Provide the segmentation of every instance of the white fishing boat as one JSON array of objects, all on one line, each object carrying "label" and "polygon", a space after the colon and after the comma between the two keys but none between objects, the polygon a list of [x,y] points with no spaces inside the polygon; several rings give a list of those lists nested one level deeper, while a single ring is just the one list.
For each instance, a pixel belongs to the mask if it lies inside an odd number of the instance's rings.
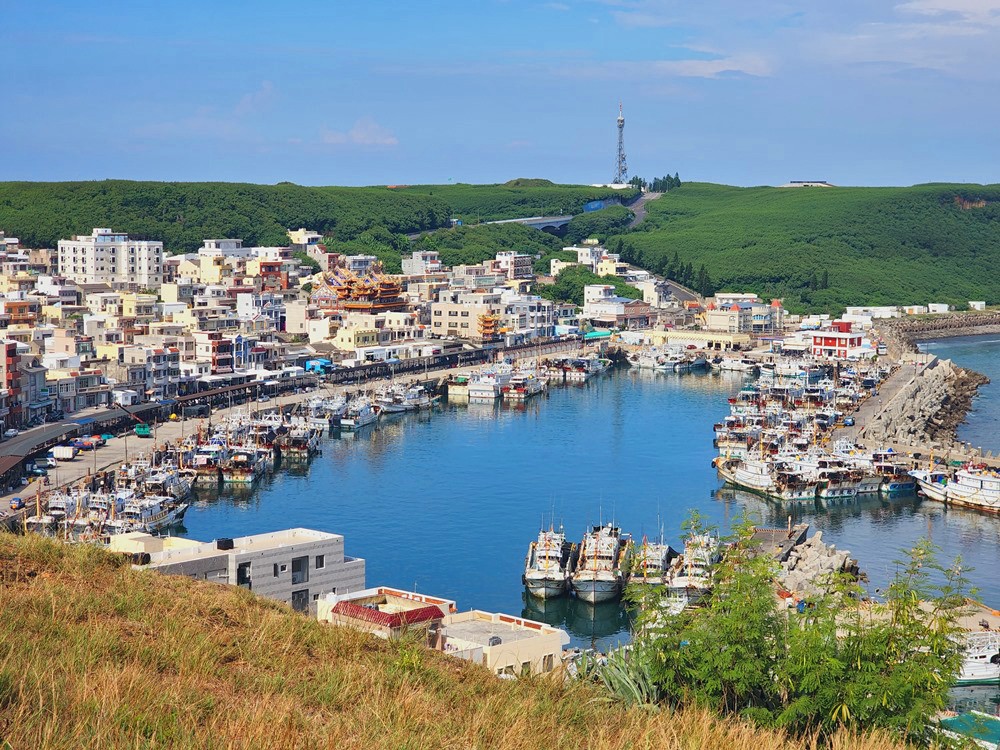
[{"label": "white fishing boat", "polygon": [[716,459],[716,466],[721,476],[731,485],[771,499],[793,503],[815,503],[818,487],[817,481],[806,476],[800,471],[783,463],[763,460],[739,459]]},{"label": "white fishing boat", "polygon": [[502,390],[504,400],[523,401],[544,391],[547,386],[547,381],[540,377],[533,371],[517,371],[512,376],[508,384]]},{"label": "white fishing boat", "polygon": [[381,410],[366,397],[362,396],[355,399],[350,402],[344,415],[340,420],[340,428],[347,430],[356,430],[367,425],[372,424],[378,420]]},{"label": "white fishing boat", "polygon": [[674,601],[694,605],[701,603],[710,592],[712,587],[713,568],[721,559],[721,547],[719,538],[709,534],[693,534],[686,540],[683,553],[679,556],[671,570],[668,585],[669,594]]},{"label": "white fishing boat", "polygon": [[970,632],[965,639],[965,648],[961,670],[955,683],[959,685],[993,684],[1000,687],[1000,632],[996,631]]},{"label": "white fishing boat", "polygon": [[523,582],[530,595],[542,599],[546,599],[561,596],[566,593],[568,585],[569,566],[574,545],[568,543],[562,530],[557,531],[551,529],[540,531],[537,539],[530,544],[526,558]]},{"label": "white fishing boat", "polygon": [[468,397],[470,401],[495,401],[502,397],[502,389],[510,383],[513,373],[509,367],[498,366],[473,373],[468,383]]},{"label": "white fishing boat", "polygon": [[615,599],[621,594],[625,580],[624,570],[628,570],[631,548],[631,540],[623,540],[620,529],[609,523],[604,526],[596,526],[585,536],[581,545],[579,562],[570,579],[571,587],[578,598],[592,604]]},{"label": "white fishing boat", "polygon": [[946,470],[914,470],[909,473],[914,477],[921,492],[930,499],[948,504],[993,512],[1000,512],[1000,473],[983,465],[967,464],[953,473]]},{"label": "white fishing boat", "polygon": [[133,496],[125,501],[123,509],[119,517],[109,521],[104,525],[110,534],[119,534],[133,532],[156,533],[181,521],[189,506],[185,503],[174,503],[171,498],[148,496]]},{"label": "white fishing boat", "polygon": [[677,552],[668,544],[661,542],[652,542],[643,536],[642,544],[635,546],[630,582],[644,585],[659,586],[668,584],[670,576],[670,564],[677,556]]},{"label": "white fishing boat", "polygon": [[191,483],[186,477],[182,475],[177,467],[172,465],[162,465],[151,469],[140,479],[146,493],[153,495],[170,496],[177,500],[184,500],[190,495],[192,488]]}]

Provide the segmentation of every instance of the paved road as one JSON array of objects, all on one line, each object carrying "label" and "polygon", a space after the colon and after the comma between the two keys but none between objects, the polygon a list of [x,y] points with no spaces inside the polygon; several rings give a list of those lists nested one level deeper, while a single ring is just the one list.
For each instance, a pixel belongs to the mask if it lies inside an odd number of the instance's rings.
[{"label": "paved road", "polygon": [[647,192],[643,194],[632,204],[628,207],[635,214],[634,218],[630,223],[628,228],[631,229],[635,227],[645,219],[646,215],[646,203],[661,197],[662,193]]}]

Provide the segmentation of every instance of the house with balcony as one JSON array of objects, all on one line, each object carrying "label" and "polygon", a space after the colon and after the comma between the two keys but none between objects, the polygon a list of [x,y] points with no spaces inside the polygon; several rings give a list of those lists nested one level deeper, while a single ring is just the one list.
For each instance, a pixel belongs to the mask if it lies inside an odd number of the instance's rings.
[{"label": "house with balcony", "polygon": [[55,407],[67,414],[71,414],[82,409],[103,406],[110,404],[110,393],[111,389],[102,370],[98,369],[57,369],[46,371],[46,382],[49,396],[55,401]]},{"label": "house with balcony", "polygon": [[233,373],[235,369],[234,348],[232,339],[217,331],[195,331],[191,334],[195,340],[195,359],[210,364],[212,375],[229,374]]}]

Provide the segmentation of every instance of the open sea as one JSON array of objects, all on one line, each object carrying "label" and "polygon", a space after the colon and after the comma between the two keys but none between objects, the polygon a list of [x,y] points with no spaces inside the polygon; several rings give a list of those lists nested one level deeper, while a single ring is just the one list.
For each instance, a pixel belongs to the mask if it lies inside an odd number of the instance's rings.
[{"label": "open sea", "polygon": [[[762,525],[787,526],[788,513],[754,496],[725,489],[710,464],[714,455],[712,425],[728,413],[727,398],[741,387],[741,374],[666,374],[623,369],[584,385],[556,387],[518,407],[448,403],[430,413],[390,418],[355,435],[331,436],[306,471],[283,468],[253,490],[202,491],[185,518],[185,535],[204,541],[301,526],[345,535],[347,554],[366,558],[368,586],[389,585],[455,599],[460,609],[474,608],[523,615],[566,628],[576,646],[606,648],[628,638],[629,616],[617,603],[594,606],[566,598],[541,604],[527,599],[520,581],[527,549],[542,524],[562,525],[570,538],[580,541],[589,525],[613,520],[636,538],[660,535],[679,549],[682,522],[694,508],[725,532],[735,517],[749,513]],[[983,600],[1000,607],[1000,518],[911,498],[888,501],[871,498],[837,509],[797,511],[792,521],[806,521],[840,549],[849,549],[868,575],[873,593],[890,579],[901,551],[927,535],[942,549],[942,560],[961,555]],[[980,349],[946,351],[954,342],[929,347],[983,372],[992,364],[1000,388],[1000,341],[993,340],[984,359]],[[991,437],[1000,411],[998,397],[985,389],[967,428]]]}]

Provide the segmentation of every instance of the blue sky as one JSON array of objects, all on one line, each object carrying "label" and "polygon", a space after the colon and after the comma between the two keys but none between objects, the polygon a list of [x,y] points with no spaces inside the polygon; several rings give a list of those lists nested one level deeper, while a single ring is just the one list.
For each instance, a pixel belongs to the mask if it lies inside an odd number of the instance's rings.
[{"label": "blue sky", "polygon": [[629,170],[648,178],[678,171],[684,179],[745,185],[780,184],[792,179],[825,179],[841,185],[909,184],[932,181],[1000,182],[1000,0],[565,0],[558,2],[495,0],[380,2],[219,0],[23,2],[0,1],[0,179],[61,180],[116,178],[345,184],[496,182],[518,177],[543,177],[562,182],[603,182],[613,177],[618,99],[624,100]]}]

